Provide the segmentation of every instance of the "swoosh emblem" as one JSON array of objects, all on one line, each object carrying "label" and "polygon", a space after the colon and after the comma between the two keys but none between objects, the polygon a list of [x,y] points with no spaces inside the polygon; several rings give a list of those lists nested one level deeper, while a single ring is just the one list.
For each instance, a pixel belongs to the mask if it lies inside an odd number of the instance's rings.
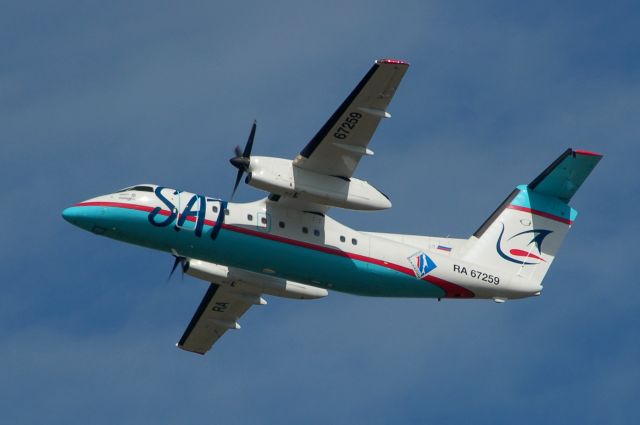
[{"label": "swoosh emblem", "polygon": [[[511,262],[522,265],[532,265],[539,264],[539,262],[527,262],[526,259],[534,259],[543,262],[547,262],[542,257],[520,249],[512,249],[508,252],[511,256],[506,254],[501,247],[503,235],[504,235],[505,227],[504,223],[502,223],[502,228],[496,244],[496,249],[499,255],[504,259]],[[534,236],[528,245],[534,243],[540,254],[543,240],[553,231],[542,229],[534,229],[519,233],[508,239],[510,240],[521,235],[529,233],[532,233]],[[513,258],[517,256],[522,258]]]}]

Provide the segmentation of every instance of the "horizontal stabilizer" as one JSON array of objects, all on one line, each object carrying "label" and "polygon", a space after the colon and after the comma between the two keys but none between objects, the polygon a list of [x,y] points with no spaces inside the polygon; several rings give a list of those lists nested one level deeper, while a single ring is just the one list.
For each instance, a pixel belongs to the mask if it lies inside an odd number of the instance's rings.
[{"label": "horizontal stabilizer", "polygon": [[529,190],[542,194],[554,197],[567,202],[570,200],[603,156],[599,154],[582,150],[574,150],[569,148],[537,177],[528,185]]}]

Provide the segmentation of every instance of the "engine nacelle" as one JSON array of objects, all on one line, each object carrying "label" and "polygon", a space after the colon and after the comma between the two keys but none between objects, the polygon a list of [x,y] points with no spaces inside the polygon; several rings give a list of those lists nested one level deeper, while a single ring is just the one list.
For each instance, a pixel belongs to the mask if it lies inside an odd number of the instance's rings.
[{"label": "engine nacelle", "polygon": [[355,178],[347,178],[323,175],[294,166],[290,160],[278,158],[252,156],[250,160],[249,173],[245,182],[252,186],[276,194],[285,195],[307,201],[326,205],[355,210],[378,210],[391,208],[392,204],[387,196],[365,181]]},{"label": "engine nacelle", "polygon": [[236,289],[242,290],[243,286],[253,293],[257,291],[263,294],[267,294],[281,297],[297,299],[315,299],[324,297],[328,295],[328,291],[324,289],[308,285],[271,276],[255,273],[240,269],[231,268],[213,263],[192,259],[188,259],[184,266],[184,272],[189,275],[207,281],[212,281],[219,282],[230,285],[232,282]]}]

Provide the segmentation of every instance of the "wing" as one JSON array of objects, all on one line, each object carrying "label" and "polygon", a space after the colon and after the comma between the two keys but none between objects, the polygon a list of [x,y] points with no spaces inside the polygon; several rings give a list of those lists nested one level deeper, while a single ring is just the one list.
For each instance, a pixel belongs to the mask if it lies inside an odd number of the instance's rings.
[{"label": "wing", "polygon": [[211,283],[203,299],[178,344],[178,348],[204,355],[220,337],[229,329],[239,329],[240,325],[236,321],[254,304],[266,304],[265,300],[261,298],[259,294],[243,292],[227,285]]},{"label": "wing", "polygon": [[362,80],[300,153],[293,162],[295,166],[322,174],[348,178],[352,176],[359,161],[362,156],[374,154],[367,147],[381,119],[390,117],[387,108],[398,86],[408,67],[408,63],[396,60],[383,59],[377,61]]}]

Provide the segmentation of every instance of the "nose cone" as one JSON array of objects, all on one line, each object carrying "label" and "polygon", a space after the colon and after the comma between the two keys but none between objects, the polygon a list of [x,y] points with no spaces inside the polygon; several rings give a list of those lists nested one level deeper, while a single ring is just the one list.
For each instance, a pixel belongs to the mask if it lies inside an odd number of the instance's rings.
[{"label": "nose cone", "polygon": [[86,230],[91,230],[94,226],[95,222],[94,218],[89,215],[86,207],[77,206],[73,206],[67,208],[63,210],[62,215],[63,218],[70,223],[78,227],[82,228]]},{"label": "nose cone", "polygon": [[64,219],[72,224],[75,224],[76,219],[81,215],[81,211],[80,208],[76,207],[70,207],[63,210],[62,215]]}]

